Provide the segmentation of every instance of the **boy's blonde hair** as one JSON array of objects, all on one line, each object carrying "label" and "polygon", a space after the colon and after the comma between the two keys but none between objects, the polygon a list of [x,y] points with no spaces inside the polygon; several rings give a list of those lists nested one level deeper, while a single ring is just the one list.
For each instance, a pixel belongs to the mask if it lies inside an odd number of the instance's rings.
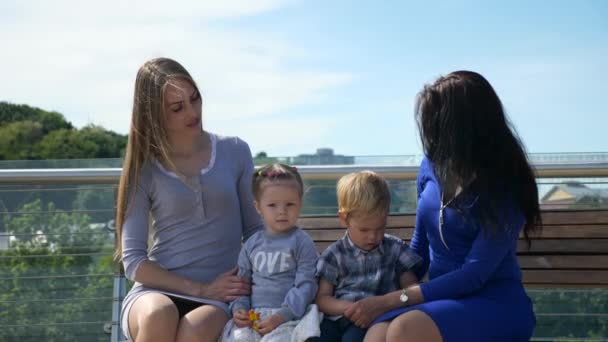
[{"label": "boy's blonde hair", "polygon": [[362,215],[387,214],[389,210],[391,201],[389,188],[386,180],[375,172],[366,170],[348,174],[340,178],[337,184],[337,194],[339,210],[347,217],[353,214]]}]

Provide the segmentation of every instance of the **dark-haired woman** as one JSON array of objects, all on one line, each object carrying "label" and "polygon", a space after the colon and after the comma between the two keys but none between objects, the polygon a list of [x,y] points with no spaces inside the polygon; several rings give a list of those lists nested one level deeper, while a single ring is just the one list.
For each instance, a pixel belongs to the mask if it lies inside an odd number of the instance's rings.
[{"label": "dark-haired woman", "polygon": [[439,79],[431,85],[426,85],[417,98],[416,115],[424,151],[426,156],[421,165],[417,181],[418,201],[415,230],[411,246],[426,262],[418,277],[428,273],[428,281],[405,289],[399,298],[394,298],[395,305],[400,307],[380,317],[367,333],[366,341],[510,341],[529,341],[535,325],[535,317],[531,302],[524,290],[516,254],[518,237],[522,231],[526,239],[531,231],[540,224],[537,185],[522,145],[505,116],[501,102],[491,85],[482,75],[468,71],[457,71]]}]

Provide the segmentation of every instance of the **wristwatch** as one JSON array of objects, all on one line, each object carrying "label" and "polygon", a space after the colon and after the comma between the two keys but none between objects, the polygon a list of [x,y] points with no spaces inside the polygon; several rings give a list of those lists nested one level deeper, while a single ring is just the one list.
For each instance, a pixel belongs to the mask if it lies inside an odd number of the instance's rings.
[{"label": "wristwatch", "polygon": [[406,305],[409,299],[409,298],[406,292],[406,289],[404,288],[401,293],[399,298],[402,304]]}]

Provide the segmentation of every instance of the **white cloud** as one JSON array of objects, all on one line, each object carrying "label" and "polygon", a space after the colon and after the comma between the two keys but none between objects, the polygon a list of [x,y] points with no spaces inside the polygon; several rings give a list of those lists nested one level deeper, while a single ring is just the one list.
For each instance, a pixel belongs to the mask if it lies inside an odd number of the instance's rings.
[{"label": "white cloud", "polygon": [[226,1],[204,0],[174,0],[170,2],[163,0],[132,0],[126,1],[118,0],[96,1],[60,0],[49,1],[43,0],[31,0],[15,1],[8,0],[5,6],[21,19],[26,17],[51,23],[56,19],[62,19],[62,23],[69,22],[77,22],[86,23],[114,21],[147,22],[164,22],[186,18],[195,18],[201,20],[217,19],[253,15],[276,9],[283,6],[292,1],[286,0],[230,0]]},{"label": "white cloud", "polygon": [[[246,127],[234,125],[235,119],[241,120],[280,114],[298,105],[322,100],[323,90],[345,84],[351,80],[351,75],[343,73],[294,70],[284,66],[289,62],[307,58],[307,50],[290,43],[280,32],[259,32],[253,29],[220,29],[216,23],[236,22],[240,17],[258,15],[289,5],[289,1],[272,0],[256,1],[108,1],[104,2],[74,1],[38,1],[11,2],[0,16],[0,39],[3,51],[0,55],[4,81],[0,83],[0,100],[27,104],[61,112],[78,127],[91,122],[124,134],[128,130],[134,78],[138,68],[145,60],[162,55],[177,59],[190,71],[202,90],[205,98],[204,115],[224,134],[247,135],[247,131],[274,132],[287,131],[287,122],[272,120],[263,124],[256,121]],[[332,134],[316,121],[297,118],[298,127],[309,127],[314,132],[309,139],[323,140],[321,134]],[[254,140],[268,142],[262,136],[271,134],[261,133]]]}]

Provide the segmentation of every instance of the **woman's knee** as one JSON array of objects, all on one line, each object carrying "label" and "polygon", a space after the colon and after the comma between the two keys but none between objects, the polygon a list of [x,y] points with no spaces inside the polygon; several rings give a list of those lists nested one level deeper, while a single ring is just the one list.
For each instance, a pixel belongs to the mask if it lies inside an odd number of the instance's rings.
[{"label": "woman's knee", "polygon": [[386,342],[400,341],[415,342],[419,341],[442,342],[442,338],[438,328],[432,318],[422,311],[414,310],[399,316],[392,321],[388,327],[386,334]]},{"label": "woman's knee", "polygon": [[387,329],[389,325],[389,322],[382,322],[374,325],[368,329],[364,339],[364,342],[376,342],[380,341],[382,342],[386,341],[386,335]]},{"label": "woman's knee", "polygon": [[177,342],[196,341],[217,341],[224,327],[228,320],[228,317],[225,312],[221,309],[211,305],[204,305],[190,312],[180,319],[177,334]]},{"label": "woman's knee", "polygon": [[179,314],[176,306],[167,296],[156,293],[152,293],[143,295],[137,299],[131,308],[129,314],[129,329],[133,338],[144,333],[147,335],[158,334],[175,336],[176,331],[179,318]]},{"label": "woman's knee", "polygon": [[156,296],[147,298],[146,299],[144,311],[142,317],[143,321],[149,323],[158,324],[164,322],[173,322],[177,323],[179,317],[179,313],[177,308],[171,299],[163,295]]}]

